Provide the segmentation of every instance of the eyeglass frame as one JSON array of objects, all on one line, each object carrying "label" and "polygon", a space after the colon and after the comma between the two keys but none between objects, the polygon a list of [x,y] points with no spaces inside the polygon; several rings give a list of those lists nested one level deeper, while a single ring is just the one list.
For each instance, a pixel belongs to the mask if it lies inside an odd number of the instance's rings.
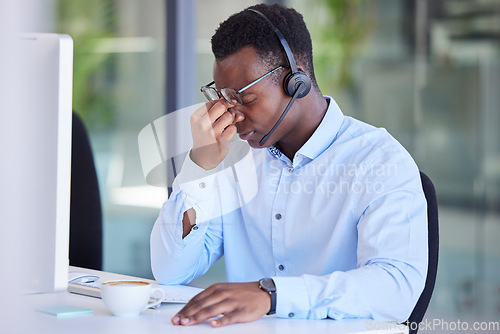
[{"label": "eyeglass frame", "polygon": [[256,84],[271,74],[278,70],[282,68],[286,68],[287,66],[280,65],[258,78],[239,90],[232,88],[222,88],[218,90],[214,87],[210,87],[216,82],[214,81],[206,85],[201,87],[200,90],[209,101],[214,101],[215,99],[210,98],[204,91],[210,90],[215,91],[219,99],[223,97],[228,103],[235,104],[227,98],[222,92],[224,90],[231,90],[235,92],[237,97],[240,101],[235,101],[239,106],[244,104],[240,94],[247,89]]}]

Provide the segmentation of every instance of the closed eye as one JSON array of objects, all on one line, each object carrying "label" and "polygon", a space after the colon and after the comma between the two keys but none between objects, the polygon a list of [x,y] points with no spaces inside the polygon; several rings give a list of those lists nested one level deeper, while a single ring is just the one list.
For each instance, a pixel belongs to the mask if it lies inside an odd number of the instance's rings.
[{"label": "closed eye", "polygon": [[250,93],[248,94],[242,94],[242,99],[243,105],[247,105],[252,103],[253,102],[257,99],[257,95],[253,94],[254,93]]}]

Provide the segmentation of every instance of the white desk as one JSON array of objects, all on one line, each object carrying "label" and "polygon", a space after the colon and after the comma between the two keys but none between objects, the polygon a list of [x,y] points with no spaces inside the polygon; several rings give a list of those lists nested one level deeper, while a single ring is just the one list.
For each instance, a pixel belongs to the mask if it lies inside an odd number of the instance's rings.
[{"label": "white desk", "polygon": [[[385,333],[390,334],[408,333],[407,328],[393,324],[377,322],[370,320],[345,320],[341,321],[325,320],[282,319],[274,316],[266,316],[255,322],[242,324],[235,324],[220,328],[211,328],[207,323],[188,327],[178,326],[173,326],[170,321],[171,317],[182,308],[183,304],[163,304],[158,310],[148,309],[137,317],[129,318],[123,318],[112,316],[100,299],[64,292],[56,293],[28,295],[21,298],[23,308],[16,312],[16,327],[4,333],[71,334],[86,333],[84,334],[115,333],[123,334],[172,333],[220,333],[257,334],[277,333],[281,334],[306,333]],[[73,317],[61,318],[37,312],[36,309],[56,305],[73,305],[93,309],[93,314]],[[77,271],[87,271],[97,274],[102,280],[123,279],[131,279],[132,277],[82,269]]]}]

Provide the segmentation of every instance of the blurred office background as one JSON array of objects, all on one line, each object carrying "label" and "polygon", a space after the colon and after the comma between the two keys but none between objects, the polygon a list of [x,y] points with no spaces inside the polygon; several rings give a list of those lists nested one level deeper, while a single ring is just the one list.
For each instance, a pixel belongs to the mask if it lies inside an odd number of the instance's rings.
[{"label": "blurred office background", "polygon": [[[406,147],[421,168],[435,183],[439,200],[441,240],[439,271],[436,286],[427,317],[474,318],[499,319],[500,312],[500,0],[286,0],[276,1],[295,8],[303,14],[312,34],[317,78],[323,93],[334,97],[345,113],[377,126],[384,127]],[[167,195],[166,189],[147,186],[141,167],[137,139],[139,131],[149,123],[167,113],[203,100],[198,87],[211,81],[213,57],[210,50],[210,38],[219,23],[232,14],[261,1],[240,0],[39,0],[40,21],[31,23],[39,31],[69,33],[75,40],[74,109],[83,119],[90,133],[100,185],[104,214],[104,270],[146,277],[152,277],[149,260],[149,234],[160,207]],[[219,261],[209,273],[194,283],[202,286],[225,279],[223,262]],[[190,135],[186,129],[176,135]]]}]

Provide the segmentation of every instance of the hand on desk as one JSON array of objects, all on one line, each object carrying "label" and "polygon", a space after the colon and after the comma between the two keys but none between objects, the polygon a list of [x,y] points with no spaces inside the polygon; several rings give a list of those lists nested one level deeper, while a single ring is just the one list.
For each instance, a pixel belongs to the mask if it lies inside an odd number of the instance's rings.
[{"label": "hand on desk", "polygon": [[223,316],[209,322],[212,327],[218,327],[240,322],[249,322],[254,321],[260,318],[270,310],[271,304],[270,295],[266,292],[259,288],[259,282],[252,282],[248,283],[219,283],[211,286],[191,299],[172,319],[173,325],[193,325],[201,323],[218,316],[222,314]]}]

